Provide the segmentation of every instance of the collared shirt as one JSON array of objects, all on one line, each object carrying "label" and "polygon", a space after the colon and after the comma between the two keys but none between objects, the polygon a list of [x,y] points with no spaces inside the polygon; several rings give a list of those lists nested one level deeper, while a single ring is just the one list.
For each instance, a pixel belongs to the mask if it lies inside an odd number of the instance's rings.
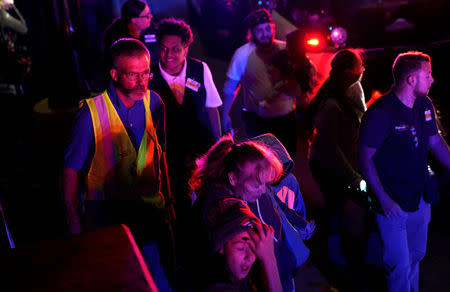
[{"label": "collared shirt", "polygon": [[[186,71],[187,63],[185,59],[181,72],[176,76],[174,76],[166,72],[161,65],[161,62],[159,62],[159,66],[161,74],[164,79],[168,84],[179,104],[182,104],[186,85],[186,81],[189,76],[186,76]],[[218,107],[222,105],[222,101],[213,80],[211,72],[207,64],[202,61],[203,67],[203,74],[204,84],[206,92],[206,96],[205,107],[210,108],[214,108]]]},{"label": "collared shirt", "polygon": [[[89,170],[90,166],[95,150],[95,140],[91,114],[88,105],[84,104],[77,114],[75,118],[74,126],[70,135],[68,141],[64,154],[64,165],[75,170]],[[143,100],[137,101],[131,108],[127,108],[119,98],[113,85],[111,84],[107,91],[113,105],[119,116],[136,151],[138,150],[145,130],[145,110]],[[157,133],[158,141],[165,152],[165,120],[164,105],[158,95],[151,91],[150,103],[150,107],[153,123]]]}]

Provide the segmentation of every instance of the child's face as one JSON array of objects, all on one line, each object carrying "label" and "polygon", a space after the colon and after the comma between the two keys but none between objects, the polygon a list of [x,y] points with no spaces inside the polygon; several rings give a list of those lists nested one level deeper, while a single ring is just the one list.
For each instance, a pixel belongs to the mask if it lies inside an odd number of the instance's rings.
[{"label": "child's face", "polygon": [[247,231],[235,235],[232,239],[228,240],[220,252],[225,256],[227,266],[234,276],[240,280],[244,279],[248,274],[256,258],[254,253],[251,250],[248,244],[250,238]]}]

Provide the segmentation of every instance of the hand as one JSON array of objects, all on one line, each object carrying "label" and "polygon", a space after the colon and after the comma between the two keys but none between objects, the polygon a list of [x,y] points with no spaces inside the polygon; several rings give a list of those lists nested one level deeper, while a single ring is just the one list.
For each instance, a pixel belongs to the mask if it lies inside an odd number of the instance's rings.
[{"label": "hand", "polygon": [[257,257],[263,261],[270,259],[274,256],[274,228],[266,224],[257,224],[256,227],[248,232],[250,237],[249,245],[250,249],[254,252]]},{"label": "hand", "polygon": [[380,200],[381,207],[384,213],[384,215],[388,218],[400,217],[404,215],[404,213],[400,206],[394,201],[389,197],[387,196],[385,200],[381,201]]},{"label": "hand", "polygon": [[308,222],[304,229],[300,229],[299,232],[303,240],[308,240],[314,233],[316,226],[315,222],[316,221],[312,220]]}]

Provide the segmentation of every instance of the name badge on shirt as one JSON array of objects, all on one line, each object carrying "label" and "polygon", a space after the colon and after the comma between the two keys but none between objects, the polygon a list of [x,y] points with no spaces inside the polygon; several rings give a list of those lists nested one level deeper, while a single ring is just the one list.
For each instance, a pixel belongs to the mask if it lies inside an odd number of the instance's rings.
[{"label": "name badge on shirt", "polygon": [[405,124],[401,124],[397,126],[395,126],[395,130],[402,132],[402,131],[406,131],[410,129],[410,126],[409,126]]},{"label": "name badge on shirt", "polygon": [[147,43],[155,43],[156,41],[156,35],[154,34],[148,34],[144,35],[144,42]]},{"label": "name badge on shirt", "polygon": [[186,87],[196,92],[197,92],[201,85],[200,83],[190,78],[188,78],[186,82]]},{"label": "name badge on shirt", "polygon": [[432,119],[431,110],[427,109],[429,110],[425,110],[424,115],[425,113],[425,120],[427,121],[431,121]]}]

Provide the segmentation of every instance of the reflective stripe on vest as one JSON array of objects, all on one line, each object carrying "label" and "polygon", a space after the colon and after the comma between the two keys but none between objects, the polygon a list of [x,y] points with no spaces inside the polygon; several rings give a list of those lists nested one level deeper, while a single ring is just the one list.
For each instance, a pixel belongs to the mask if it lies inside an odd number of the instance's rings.
[{"label": "reflective stripe on vest", "polygon": [[141,199],[158,207],[164,207],[164,199],[160,191],[160,160],[162,153],[161,145],[159,145],[150,110],[150,90],[143,100],[145,109],[146,128],[137,153],[120,118],[111,101],[106,91],[101,95],[85,100],[90,110],[93,124],[95,143],[95,151],[87,178],[87,186],[88,190],[86,199],[94,200],[111,199]]}]

